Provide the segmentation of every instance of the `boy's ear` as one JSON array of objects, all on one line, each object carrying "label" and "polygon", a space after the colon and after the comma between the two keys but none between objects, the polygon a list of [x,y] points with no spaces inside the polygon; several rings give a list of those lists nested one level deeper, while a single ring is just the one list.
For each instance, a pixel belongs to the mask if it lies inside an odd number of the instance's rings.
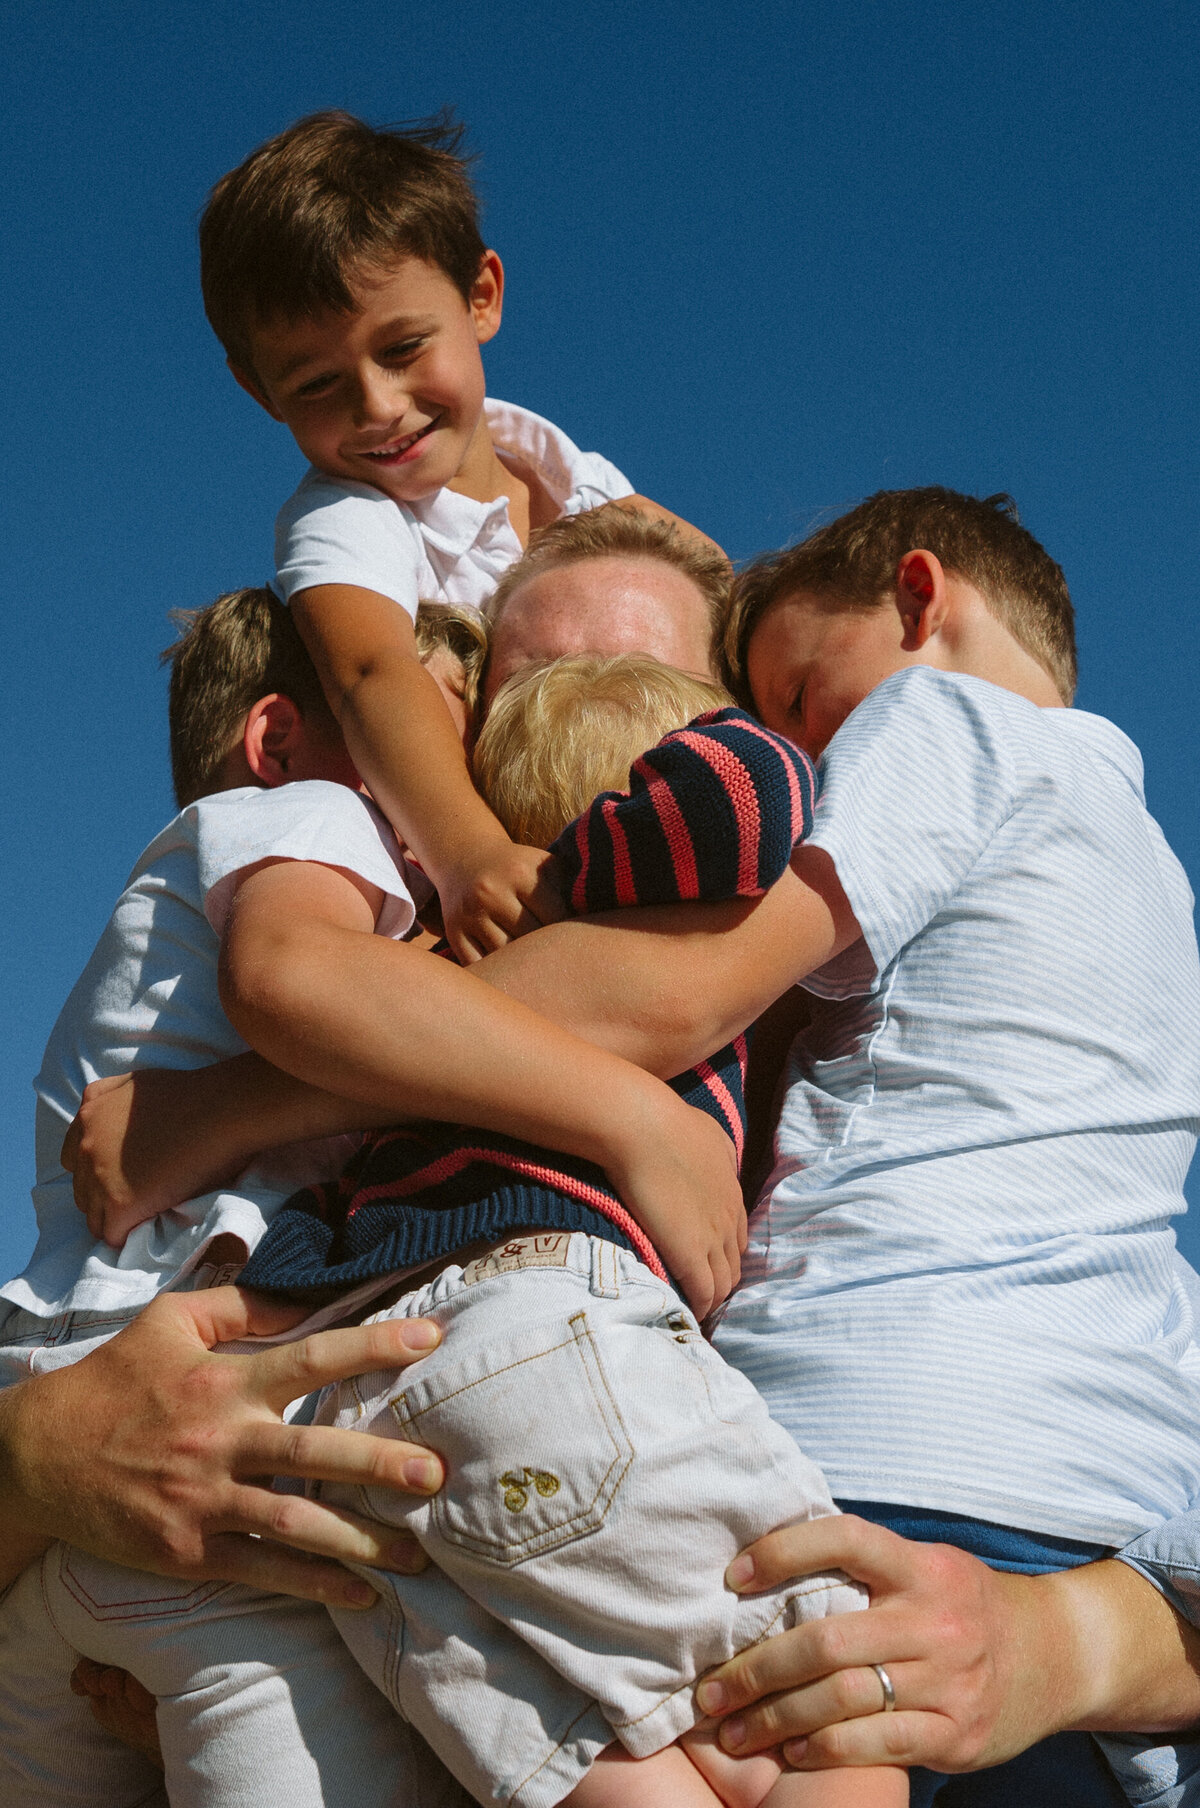
[{"label": "boy's ear", "polygon": [[504,283],[503,267],[499,257],[493,250],[485,250],[468,303],[475,327],[477,343],[484,344],[494,337],[501,324]]},{"label": "boy's ear", "polygon": [[275,788],[289,781],[289,768],[296,755],[303,732],[303,717],[292,699],[274,692],[258,699],[249,711],[243,732],[242,747],[246,762],[255,781],[266,788]]},{"label": "boy's ear", "polygon": [[248,394],[275,420],[280,422],[283,418],[262,389],[253,373],[235,364],[232,359],[226,358],[227,365],[236,382]]},{"label": "boy's ear", "polygon": [[924,548],[908,551],[899,561],[896,578],[896,605],[903,624],[903,646],[906,651],[916,651],[923,647],[945,622],[947,600],[945,570],[936,556]]}]

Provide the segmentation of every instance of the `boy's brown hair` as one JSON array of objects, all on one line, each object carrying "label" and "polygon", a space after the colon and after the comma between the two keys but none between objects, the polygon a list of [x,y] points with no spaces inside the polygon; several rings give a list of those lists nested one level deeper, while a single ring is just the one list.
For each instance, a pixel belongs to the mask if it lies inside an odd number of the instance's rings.
[{"label": "boy's brown hair", "polygon": [[731,700],[720,687],[642,655],[602,657],[585,653],[523,667],[503,684],[493,701],[474,750],[473,765],[477,787],[514,841],[544,848],[604,790],[625,789],[631,764],[666,734],[708,711],[726,706]]},{"label": "boy's brown hair", "polygon": [[801,591],[831,612],[875,608],[894,595],[898,565],[905,553],[919,548],[933,553],[945,568],[978,589],[989,609],[1021,646],[1049,673],[1066,705],[1073,701],[1077,680],[1074,614],[1063,571],[1020,522],[1012,498],[1002,493],[981,500],[937,485],[914,489],[878,492],[798,545],[755,561],[738,576],[721,646],[722,671],[734,694],[752,706],[746,679],[746,652],[755,627],[775,601]]},{"label": "boy's brown hair", "polygon": [[170,752],[174,792],[180,808],[220,787],[220,767],[241,738],[247,714],[257,700],[275,691],[289,697],[305,717],[321,711],[333,722],[314,667],[286,607],[267,588],[247,588],[224,594],[205,609],[173,612],[172,619],[185,632],[161,657],[172,665],[169,689]]},{"label": "boy's brown hair", "polygon": [[310,114],[262,145],[214,185],[200,222],[201,280],[206,313],[232,364],[252,375],[251,333],[271,319],[297,320],[354,308],[352,284],[359,273],[413,256],[438,267],[468,300],[486,249],[479,231],[478,202],[467,173],[469,159],[459,154],[463,131],[447,111],[426,120],[377,129],[341,110]]},{"label": "boy's brown hair", "polygon": [[493,630],[512,595],[526,582],[542,572],[595,558],[619,556],[659,560],[675,567],[695,584],[707,608],[715,647],[727,616],[733,572],[723,552],[681,532],[666,520],[613,502],[576,515],[564,516],[533,532],[524,556],[504,573],[491,599],[484,606],[484,612]]}]

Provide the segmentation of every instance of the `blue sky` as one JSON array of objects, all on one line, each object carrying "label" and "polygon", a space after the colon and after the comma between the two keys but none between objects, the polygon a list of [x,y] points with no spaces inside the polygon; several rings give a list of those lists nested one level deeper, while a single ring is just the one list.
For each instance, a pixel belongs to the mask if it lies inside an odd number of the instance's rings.
[{"label": "blue sky", "polygon": [[1079,612],[1083,706],[1115,719],[1144,749],[1149,801],[1196,884],[1200,871],[1195,595],[1200,559],[1196,304],[1200,179],[1194,87],[1200,29],[1194,9],[1174,4],[839,4],[762,0],[752,9],[705,4],[375,3],[66,4],[5,8],[7,247],[0,278],[9,426],[3,442],[10,702],[5,714],[3,998],[0,1266],[10,1273],[31,1247],[32,1077],[48,1030],[138,851],[171,812],[159,651],[172,636],[166,613],[267,575],[273,517],[302,468],[290,441],[233,385],[200,310],[194,225],[209,185],[259,141],[304,112],[338,104],[380,123],[456,106],[479,153],[486,235],[505,259],[510,289],[504,330],[487,354],[491,391],[545,413],[742,558],[785,541],[874,488],[938,481],[983,494],[1011,490],[1026,522],[1065,566]]}]

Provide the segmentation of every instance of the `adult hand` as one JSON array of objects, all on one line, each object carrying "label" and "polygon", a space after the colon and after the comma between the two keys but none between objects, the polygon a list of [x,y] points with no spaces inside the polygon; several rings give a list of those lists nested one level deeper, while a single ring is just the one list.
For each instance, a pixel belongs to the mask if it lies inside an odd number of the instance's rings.
[{"label": "adult hand", "polygon": [[[1190,1725],[1200,1713],[1196,1636],[1151,1586],[1123,1563],[1107,1561],[1052,1575],[1031,1577],[993,1571],[972,1556],[949,1546],[917,1544],[853,1516],[838,1516],[786,1527],[755,1543],[732,1564],[726,1580],[740,1592],[753,1592],[801,1575],[839,1568],[864,1584],[872,1597],[868,1610],[808,1623],[748,1649],[700,1683],[698,1701],[705,1712],[724,1717],[720,1737],[725,1749],[742,1754],[779,1746],[799,1769],[878,1764],[922,1765],[952,1773],[995,1765],[1059,1730],[1160,1730]],[[895,1691],[896,1710],[886,1713],[875,1663],[884,1666]]]},{"label": "adult hand", "polygon": [[366,1606],[374,1597],[367,1584],[340,1567],[347,1560],[413,1573],[425,1563],[413,1541],[392,1529],[298,1495],[272,1492],[273,1475],[386,1486],[421,1494],[435,1492],[444,1477],[440,1460],[422,1447],[329,1427],[287,1426],[280,1415],[290,1402],[332,1381],[387,1366],[406,1367],[438,1342],[438,1329],[426,1320],[408,1320],[330,1331],[247,1354],[213,1352],[215,1344],[287,1329],[301,1314],[227,1287],[189,1295],[162,1294],[116,1337],[78,1363],[24,1381],[0,1396],[0,1527],[17,1569],[52,1538],[61,1538],[111,1560],[167,1575],[238,1582],[337,1605]]}]

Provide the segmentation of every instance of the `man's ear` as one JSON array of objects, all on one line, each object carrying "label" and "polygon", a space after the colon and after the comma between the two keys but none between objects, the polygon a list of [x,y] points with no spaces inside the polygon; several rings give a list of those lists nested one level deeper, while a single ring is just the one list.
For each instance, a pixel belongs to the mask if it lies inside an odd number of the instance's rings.
[{"label": "man's ear", "polygon": [[494,337],[501,323],[504,285],[504,273],[500,257],[492,250],[485,250],[468,303],[474,324],[478,343],[484,344]]},{"label": "man's ear", "polygon": [[269,399],[252,372],[236,364],[231,358],[226,358],[227,366],[239,386],[248,394],[275,420],[282,421],[282,416]]},{"label": "man's ear", "polygon": [[290,766],[297,752],[303,731],[303,717],[292,699],[275,692],[258,699],[248,713],[242,737],[242,749],[254,781],[266,788],[275,788],[288,782]]},{"label": "man's ear", "polygon": [[940,629],[945,621],[947,600],[945,570],[936,556],[924,548],[908,551],[899,561],[896,578],[896,604],[903,626],[902,647],[907,651],[919,651]]}]

